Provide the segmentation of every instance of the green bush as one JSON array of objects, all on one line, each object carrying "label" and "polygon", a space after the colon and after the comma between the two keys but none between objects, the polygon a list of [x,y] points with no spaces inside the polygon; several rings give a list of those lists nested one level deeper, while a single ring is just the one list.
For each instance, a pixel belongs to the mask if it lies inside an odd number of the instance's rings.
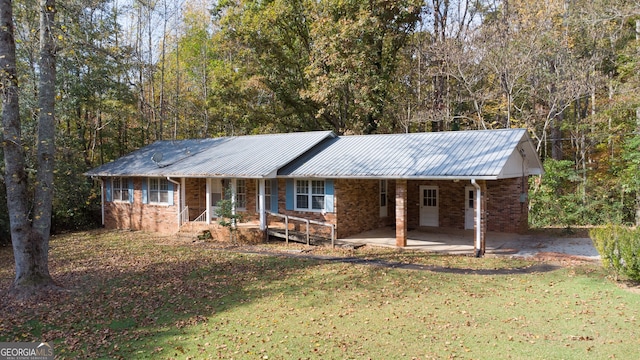
[{"label": "green bush", "polygon": [[590,234],[599,253],[604,266],[611,269],[616,273],[616,277],[622,275],[634,281],[640,281],[640,229],[633,229],[621,226],[611,225],[606,227],[591,230]]}]

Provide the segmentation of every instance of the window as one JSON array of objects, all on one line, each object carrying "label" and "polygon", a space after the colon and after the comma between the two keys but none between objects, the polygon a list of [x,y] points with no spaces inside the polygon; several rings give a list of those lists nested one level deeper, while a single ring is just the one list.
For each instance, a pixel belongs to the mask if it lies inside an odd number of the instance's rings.
[{"label": "window", "polygon": [[246,181],[243,179],[240,179],[236,180],[236,202],[235,207],[238,209],[246,209]]},{"label": "window", "polygon": [[382,207],[386,207],[387,205],[387,184],[386,180],[380,180],[380,206]]},{"label": "window", "polygon": [[123,202],[127,202],[131,199],[129,199],[128,178],[123,178],[117,177],[112,179],[112,183],[113,195],[112,197],[113,201]]},{"label": "window", "polygon": [[149,178],[149,203],[168,204],[169,202],[169,185],[167,179],[159,178]]},{"label": "window", "polygon": [[272,199],[271,190],[272,192],[272,180],[265,180],[265,208],[268,209],[270,208]]},{"label": "window", "polygon": [[[265,208],[268,212],[271,208],[272,195],[272,180],[270,179],[265,179]],[[259,199],[260,193],[259,189],[260,185],[260,180],[256,180],[256,212],[259,212]]]},{"label": "window", "polygon": [[423,196],[423,206],[432,207],[436,207],[437,205],[437,189],[433,188],[428,188],[423,190],[424,191]]},{"label": "window", "polygon": [[324,210],[325,206],[325,181],[321,180],[296,180],[296,201],[295,208],[299,210]]}]

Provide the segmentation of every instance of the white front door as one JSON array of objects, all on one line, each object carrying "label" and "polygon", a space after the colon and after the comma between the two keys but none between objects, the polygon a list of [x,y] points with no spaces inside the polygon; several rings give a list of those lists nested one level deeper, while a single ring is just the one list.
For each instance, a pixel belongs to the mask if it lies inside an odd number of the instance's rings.
[{"label": "white front door", "polygon": [[474,229],[474,212],[475,192],[475,188],[471,186],[467,186],[465,189],[465,229]]},{"label": "white front door", "polygon": [[439,194],[437,186],[420,186],[420,226],[439,226]]}]

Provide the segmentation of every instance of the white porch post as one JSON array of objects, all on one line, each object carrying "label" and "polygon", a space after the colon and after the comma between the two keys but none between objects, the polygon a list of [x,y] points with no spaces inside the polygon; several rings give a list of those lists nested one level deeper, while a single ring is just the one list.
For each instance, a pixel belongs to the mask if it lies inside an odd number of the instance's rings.
[{"label": "white porch post", "polygon": [[210,178],[206,178],[206,197],[205,195],[206,203],[206,222],[207,224],[211,224],[211,195],[211,180]]},{"label": "white porch post", "polygon": [[260,230],[265,230],[266,226],[266,210],[265,201],[266,197],[265,192],[266,192],[265,187],[265,179],[259,179],[259,212]]},{"label": "white porch post", "polygon": [[180,189],[181,193],[180,197],[181,201],[180,206],[180,211],[181,211],[185,208],[186,204],[186,178],[182,177],[180,181],[181,182]]},{"label": "white porch post", "polygon": [[480,257],[484,255],[484,239],[482,225],[482,193],[481,186],[477,183],[475,179],[471,179],[471,184],[475,187],[476,191],[476,198],[474,202],[475,209],[476,213],[475,220],[475,227],[474,225],[475,233],[474,240],[475,256]]},{"label": "white porch post", "polygon": [[[233,179],[230,181],[231,193],[231,205],[232,203],[231,211],[232,215],[236,215],[237,194],[237,179]],[[236,223],[234,219],[232,222],[232,227],[236,229]]]}]

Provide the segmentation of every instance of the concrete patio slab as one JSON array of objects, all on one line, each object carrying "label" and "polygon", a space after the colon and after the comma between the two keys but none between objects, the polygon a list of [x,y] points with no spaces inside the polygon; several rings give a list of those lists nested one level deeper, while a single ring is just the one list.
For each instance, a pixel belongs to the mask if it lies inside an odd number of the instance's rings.
[{"label": "concrete patio slab", "polygon": [[[540,253],[560,253],[573,256],[583,257],[589,260],[598,260],[600,257],[590,238],[560,238],[537,235],[488,232],[486,236],[486,254],[532,257]],[[427,251],[440,253],[457,254],[473,254],[473,230],[463,230],[440,228],[420,228],[408,231],[406,249]],[[383,227],[338,240],[350,243],[395,248],[395,229],[391,227]]]}]

